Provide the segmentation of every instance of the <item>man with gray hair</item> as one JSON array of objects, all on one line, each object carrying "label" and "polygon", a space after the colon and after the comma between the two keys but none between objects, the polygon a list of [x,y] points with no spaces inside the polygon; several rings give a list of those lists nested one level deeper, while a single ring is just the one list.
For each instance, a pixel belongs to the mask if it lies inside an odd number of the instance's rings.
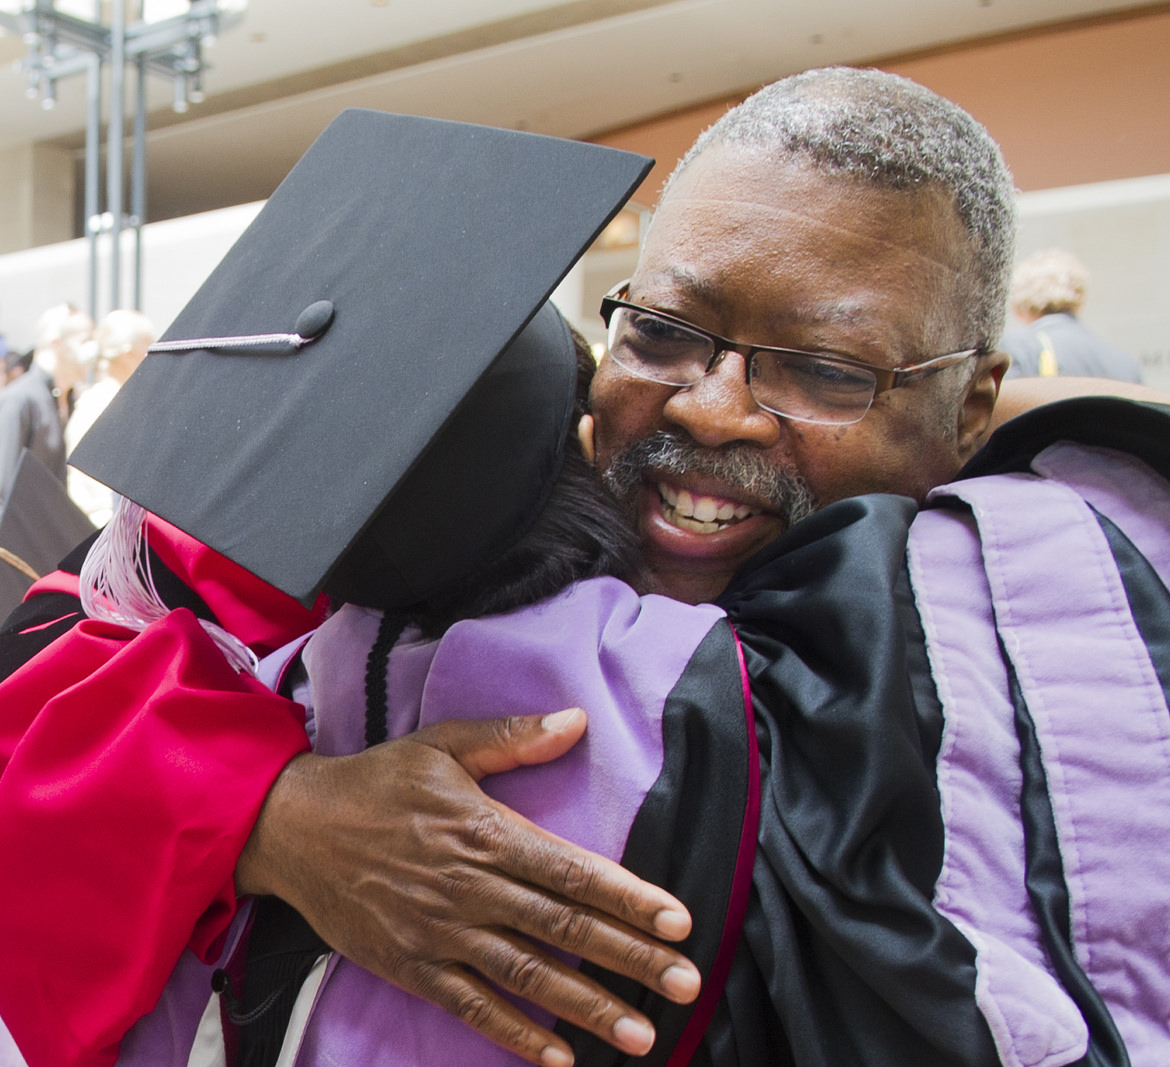
[{"label": "man with gray hair", "polygon": [[[879,72],[825,69],[786,79],[751,97],[702,136],[664,190],[633,275],[603,302],[610,343],[594,381],[581,438],[629,510],[645,549],[640,588],[694,603],[717,600],[735,620],[753,620],[779,589],[789,594],[781,639],[746,648],[753,683],[781,712],[765,746],[765,815],[743,943],[699,1062],[734,1063],[987,1063],[1010,1046],[956,991],[982,971],[973,953],[921,910],[946,868],[933,767],[942,726],[937,703],[907,715],[906,676],[932,684],[909,665],[898,613],[907,531],[891,497],[877,497],[845,547],[825,532],[864,494],[887,493],[922,501],[970,461],[989,433],[1007,357],[997,350],[1013,253],[1015,191],[996,144],[963,110],[912,82]],[[308,762],[277,783],[237,872],[244,885],[277,856],[276,844],[309,840],[317,831],[294,821],[281,827],[284,789],[296,789]],[[1069,1022],[1063,1001],[1046,995],[1000,1008],[1021,1034],[1027,1014]],[[906,816],[900,861],[876,828],[896,811]],[[830,664],[864,662],[881,648],[893,670],[864,677]],[[342,933],[336,917],[301,884],[297,903]],[[889,578],[885,588],[862,582],[846,561]],[[393,859],[374,865],[391,882]],[[918,902],[902,911],[903,891]]]},{"label": "man with gray hair", "polygon": [[[617,290],[608,308],[612,348],[595,381],[592,400],[599,464],[615,488],[637,507],[652,589],[695,602],[717,598],[737,567],[809,510],[858,493],[894,492],[921,498],[955,474],[981,443],[989,427],[1007,357],[997,352],[1014,239],[1014,190],[998,146],[962,109],[912,82],[875,71],[819,70],[788,78],[756,93],[703,134],[667,183],[631,281]],[[751,466],[763,487],[739,488],[721,469],[732,460]],[[653,332],[686,354],[669,358],[639,346]],[[701,524],[729,506],[740,510],[710,530]]]},{"label": "man with gray hair", "polygon": [[[1012,183],[994,142],[963,110],[906,80],[882,73],[839,69],[809,72],[764,88],[703,135],[665,189],[634,274],[603,302],[610,338],[580,430],[583,447],[627,506],[646,550],[639,588],[693,603],[716,600],[763,636],[744,645],[759,712],[763,816],[744,932],[696,1064],[989,1064],[1048,1012],[1069,1030],[1066,1064],[1086,1055],[1086,1039],[1055,992],[1017,1010],[986,994],[974,944],[958,934],[959,915],[930,907],[949,853],[934,772],[944,728],[940,704],[902,567],[915,507],[969,463],[990,433],[1007,357],[997,350],[1012,252]],[[238,892],[276,895],[294,906],[331,946],[391,981],[434,999],[531,1063],[569,1063],[568,1045],[534,1022],[523,1023],[482,975],[564,1016],[631,1055],[646,1052],[653,1037],[647,1017],[628,1008],[637,990],[605,995],[528,939],[539,922],[541,939],[592,959],[600,942],[665,969],[653,986],[665,992],[682,971],[623,923],[653,930],[653,898],[634,885],[626,912],[613,902],[621,883],[596,859],[549,840],[477,793],[467,774],[529,762],[542,739],[553,751],[555,727],[530,718],[436,728],[341,760],[301,754],[278,775],[234,871]],[[579,1058],[608,1063],[604,1050],[577,1039]],[[995,1033],[975,1004],[1004,1007]],[[63,918],[73,951],[89,935]],[[1037,450],[1017,435],[1013,455]],[[677,912],[658,932],[677,933]]]}]

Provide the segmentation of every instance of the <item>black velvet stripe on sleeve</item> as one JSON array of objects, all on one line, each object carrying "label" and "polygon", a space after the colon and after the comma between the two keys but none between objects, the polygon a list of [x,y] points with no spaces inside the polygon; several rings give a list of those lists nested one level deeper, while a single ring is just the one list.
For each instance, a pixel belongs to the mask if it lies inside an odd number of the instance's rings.
[{"label": "black velvet stripe on sleeve", "polygon": [[[6,678],[58,637],[65,633],[84,617],[79,598],[65,593],[45,593],[23,601],[8,616],[0,627],[0,680]],[[96,531],[74,548],[58,566],[58,570],[71,575],[79,574],[85,555],[98,535]]]},{"label": "black velvet stripe on sleeve", "polygon": [[1123,1042],[1108,1009],[1077,961],[1072,944],[1070,901],[1038,736],[1014,671],[1001,641],[1001,651],[1008,674],[1009,690],[1015,713],[1016,732],[1021,746],[1020,758],[1023,780],[1020,802],[1025,844],[1025,883],[1049,958],[1059,980],[1082,1014],[1089,1029],[1089,1045],[1087,1055],[1073,1067],[1130,1067],[1130,1061]]},{"label": "black velvet stripe on sleeve", "polygon": [[987,443],[966,465],[959,476],[965,478],[1014,471],[1029,471],[1032,458],[1049,445],[1062,440],[1127,452],[1144,461],[1164,476],[1170,477],[1170,409],[1163,405],[1140,403],[1105,397],[1085,397],[1044,405],[1008,421],[994,433]]},{"label": "black velvet stripe on sleeve", "polygon": [[[0,627],[0,680],[8,676],[84,618],[80,600],[76,597],[65,593],[44,593],[30,598],[17,606]],[[162,600],[170,608],[187,607],[200,618],[210,621],[218,621],[201,597],[174,574],[153,551],[149,550],[151,576]],[[79,575],[86,555],[97,536],[96,532],[70,552],[58,566],[58,571],[71,575]]]},{"label": "black velvet stripe on sleeve", "polygon": [[[688,907],[694,920],[692,935],[677,947],[698,966],[705,983],[718,952],[730,898],[747,799],[748,744],[742,680],[734,636],[722,621],[706,636],[667,699],[663,718],[664,766],[632,824],[622,863],[637,875],[670,891]],[[636,1062],[647,1067],[666,1065],[692,1013],[692,1006],[678,1006],[632,982],[585,963],[581,968],[652,1020],[659,1036],[651,1053]],[[624,1054],[562,1021],[556,1028],[572,1042],[578,1067],[609,1067],[630,1062]]]},{"label": "black velvet stripe on sleeve", "polygon": [[[760,842],[754,877],[756,896],[744,933],[752,958],[800,1067],[889,1067],[953,1065],[988,1067],[999,1062],[989,1030],[975,1003],[975,949],[930,904],[942,860],[943,831],[936,790],[932,734],[920,721],[910,675],[910,651],[900,625],[897,595],[914,502],[894,496],[869,496],[833,504],[789,531],[739,575],[723,601],[745,647],[761,739],[763,773]],[[784,1063],[783,1056],[751,1033],[762,1021],[728,1003],[742,1064],[752,1063],[745,1050],[764,1047],[762,1063]]]},{"label": "black velvet stripe on sleeve", "polygon": [[65,594],[53,593],[38,596],[17,606],[9,616],[0,632],[0,680],[6,678],[53,641],[70,629],[84,617],[79,599]]},{"label": "black velvet stripe on sleeve", "polygon": [[1160,682],[1166,702],[1170,706],[1170,593],[1153,567],[1118,527],[1100,513],[1094,512],[1107,540],[1118,568],[1133,619],[1149,652],[1151,662]]}]

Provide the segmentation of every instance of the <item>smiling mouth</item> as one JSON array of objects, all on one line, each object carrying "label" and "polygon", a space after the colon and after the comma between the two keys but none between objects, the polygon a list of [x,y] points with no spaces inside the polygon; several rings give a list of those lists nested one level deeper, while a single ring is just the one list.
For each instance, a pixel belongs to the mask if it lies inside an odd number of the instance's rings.
[{"label": "smiling mouth", "polygon": [[759,513],[747,504],[736,504],[720,498],[693,494],[685,489],[677,490],[665,483],[657,483],[656,487],[661,501],[663,515],[667,522],[683,530],[706,534],[717,533]]}]

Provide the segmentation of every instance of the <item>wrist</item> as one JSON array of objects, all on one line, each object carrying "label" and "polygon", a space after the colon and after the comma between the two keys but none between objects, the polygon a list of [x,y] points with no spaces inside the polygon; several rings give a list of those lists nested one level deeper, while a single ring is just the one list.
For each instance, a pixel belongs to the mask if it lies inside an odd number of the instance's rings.
[{"label": "wrist", "polygon": [[236,865],[235,882],[237,896],[275,895],[285,897],[292,860],[292,844],[308,790],[306,784],[314,762],[319,758],[309,753],[303,753],[294,757],[281,771],[270,787]]}]

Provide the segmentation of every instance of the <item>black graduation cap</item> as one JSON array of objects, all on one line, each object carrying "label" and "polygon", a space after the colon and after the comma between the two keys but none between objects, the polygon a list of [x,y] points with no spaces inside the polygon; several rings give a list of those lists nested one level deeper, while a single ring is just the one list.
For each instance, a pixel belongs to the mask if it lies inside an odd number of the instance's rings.
[{"label": "black graduation cap", "polygon": [[651,159],[580,142],[425,118],[349,109],[337,117],[311,146],[72,454],[70,463],[308,604],[320,590],[381,608],[407,604],[452,583],[518,537],[545,499],[572,414],[575,361],[566,326],[546,298],[647,174]]},{"label": "black graduation cap", "polygon": [[5,618],[19,603],[35,579],[55,569],[60,561],[95,529],[83,511],[69,498],[66,487],[30,450],[24,449],[21,454],[10,491],[0,510],[0,619]]}]

